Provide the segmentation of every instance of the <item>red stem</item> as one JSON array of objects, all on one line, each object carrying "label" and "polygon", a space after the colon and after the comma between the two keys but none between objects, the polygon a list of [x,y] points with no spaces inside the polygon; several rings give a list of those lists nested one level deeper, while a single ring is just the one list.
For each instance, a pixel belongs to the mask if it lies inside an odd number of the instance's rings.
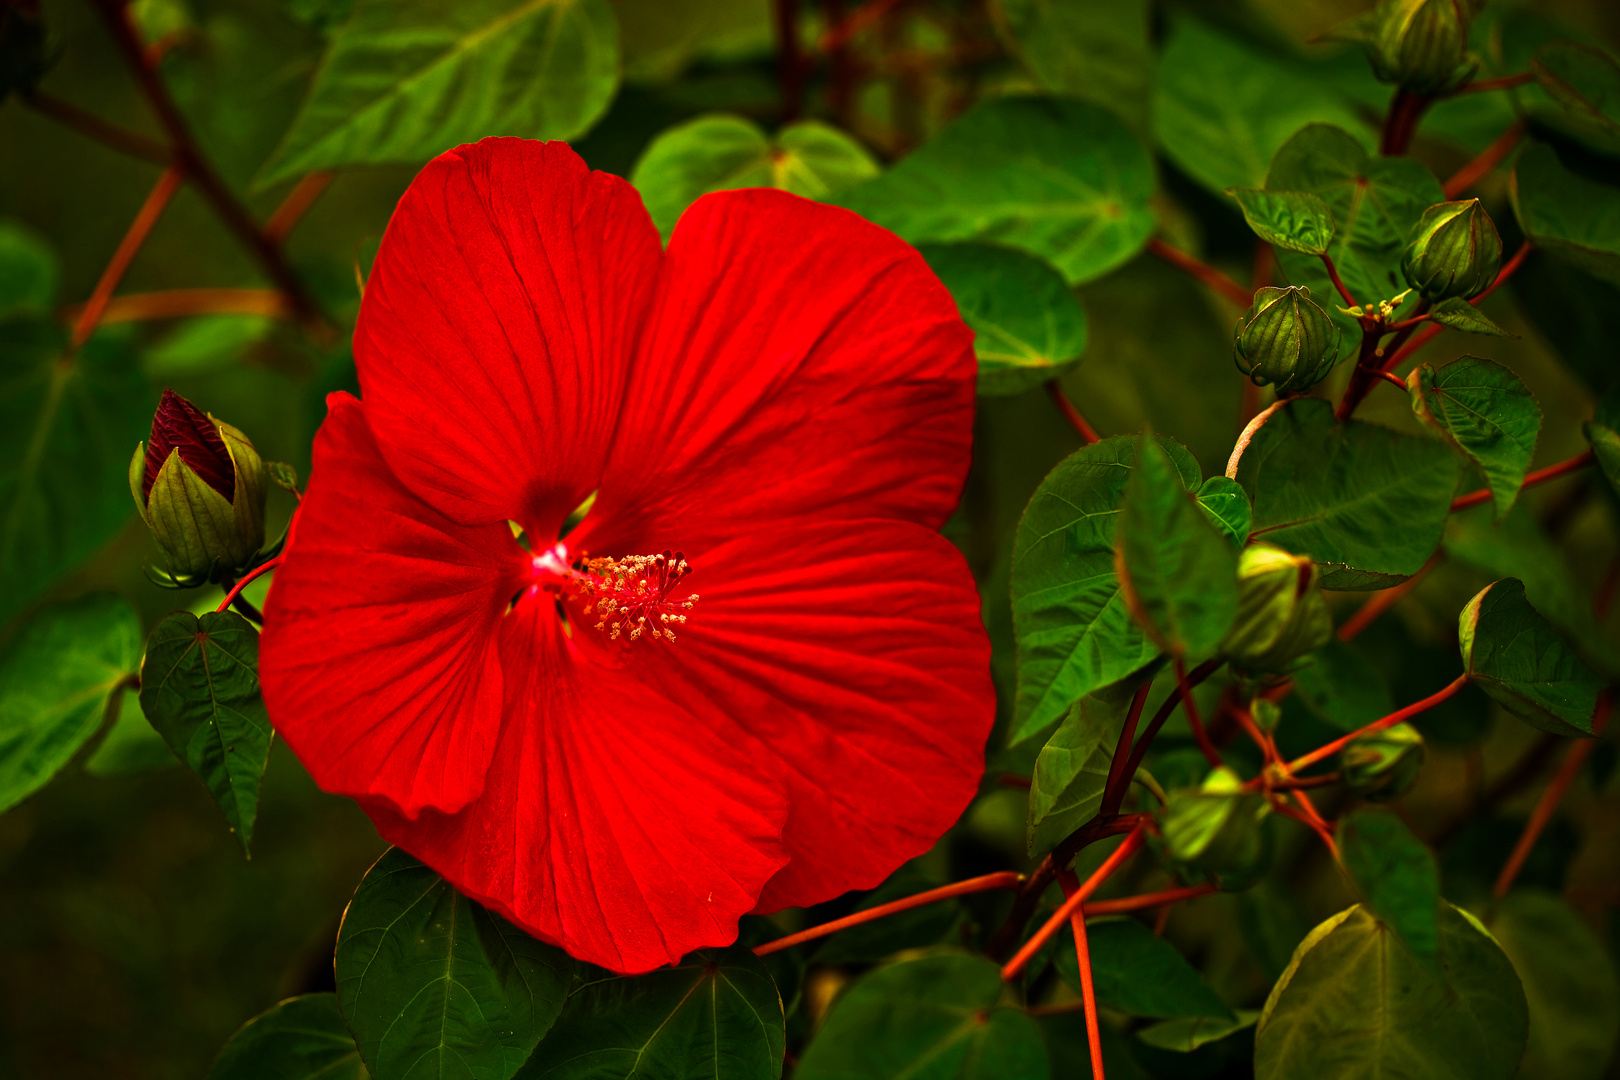
[{"label": "red stem", "polygon": [[1147,679],[1134,696],[1118,739],[1107,777],[1099,813],[1103,815],[1117,814],[1131,779],[1125,772],[1139,719],[1152,685],[1152,679]]},{"label": "red stem", "polygon": [[1482,152],[1455,172],[1442,186],[1447,199],[1454,199],[1490,173],[1503,162],[1523,138],[1527,130],[1526,124],[1521,118],[1507,129]]},{"label": "red stem", "polygon": [[1209,894],[1218,891],[1214,885],[1200,884],[1193,886],[1178,888],[1118,899],[1085,904],[1082,909],[1087,917],[1123,914],[1171,904]]},{"label": "red stem", "polygon": [[[1084,913],[1077,909],[1069,920],[1074,941],[1090,1054],[1093,1080],[1104,1080],[1104,1065],[1101,1045],[1100,1028]],[[1079,887],[1073,874],[1066,871],[1059,877],[1065,895],[1072,897]]]},{"label": "red stem", "polygon": [[1325,267],[1332,283],[1345,301],[1346,305],[1353,308],[1359,306],[1354,297],[1347,288],[1340,277],[1333,261],[1329,255],[1324,252],[1319,256]]},{"label": "red stem", "polygon": [[1132,751],[1125,770],[1126,777],[1134,777],[1159,731],[1179,703],[1190,695],[1192,689],[1203,682],[1219,668],[1224,661],[1211,659],[1193,670],[1185,680],[1178,680],[1177,692],[1169,697],[1160,707]]},{"label": "red stem", "polygon": [[258,577],[276,568],[281,564],[283,556],[278,556],[269,560],[245,574],[229,591],[219,606],[215,609],[216,613],[225,611],[237,598],[246,586]]},{"label": "red stem", "polygon": [[1288,763],[1286,768],[1289,773],[1296,773],[1337,753],[1356,739],[1391,727],[1442,703],[1460,690],[1469,681],[1466,672],[1434,694],[1329,743]]},{"label": "red stem", "polygon": [[1054,378],[1045,384],[1049,395],[1070,425],[1085,444],[1090,445],[1098,442],[1100,437],[1064,393],[1059,380]]},{"label": "red stem", "polygon": [[[1532,487],[1580,470],[1592,464],[1595,460],[1594,450],[1588,450],[1572,458],[1529,474],[1525,477],[1521,489]],[[1493,496],[1489,488],[1475,491],[1456,498],[1449,509],[1454,513],[1488,501]]]},{"label": "red stem", "polygon": [[1274,808],[1277,812],[1302,824],[1317,834],[1334,858],[1338,859],[1338,851],[1336,843],[1331,833],[1320,820],[1314,820],[1309,816],[1302,812],[1284,804],[1275,804]]},{"label": "red stem", "polygon": [[1253,303],[1253,294],[1224,273],[1204,263],[1196,258],[1153,237],[1147,242],[1147,251],[1198,279],[1241,307],[1246,308]]},{"label": "red stem", "polygon": [[878,906],[792,934],[758,946],[753,950],[756,955],[764,956],[896,913],[954,897],[992,890],[1017,888],[1025,880],[1023,875],[1011,871],[990,874],[951,884]]},{"label": "red stem", "polygon": [[[1534,809],[1527,824],[1494,885],[1493,894],[1498,901],[1506,895],[1523,866],[1541,833],[1549,822],[1578,773],[1586,757],[1597,744],[1598,738],[1576,740]],[[1610,694],[1606,691],[1600,696],[1593,720],[1593,736],[1601,736],[1608,723],[1612,705]]]},{"label": "red stem", "polygon": [[1350,642],[1376,619],[1411,591],[1437,562],[1440,555],[1436,554],[1414,575],[1406,581],[1377,593],[1366,602],[1339,627],[1337,635],[1341,641]]},{"label": "red stem", "polygon": [[284,243],[289,232],[331,183],[335,174],[329,171],[318,171],[307,174],[298,182],[267,219],[261,231],[270,242],[279,246]]},{"label": "red stem", "polygon": [[1456,91],[1454,95],[1459,95],[1490,91],[1500,89],[1508,89],[1527,84],[1535,79],[1534,72],[1524,72],[1516,74],[1474,81]]},{"label": "red stem", "polygon": [[1408,392],[1408,387],[1405,381],[1390,372],[1380,369],[1373,369],[1372,373],[1375,377],[1392,385],[1404,393]]},{"label": "red stem", "polygon": [[172,162],[173,156],[169,149],[159,142],[118,127],[64,100],[37,90],[22,97],[23,103],[41,114],[115,150],[164,166]]},{"label": "red stem", "polygon": [[1081,887],[1077,889],[1002,969],[1002,977],[1005,982],[1016,978],[1031,959],[1081,907],[1084,902],[1142,845],[1146,827],[1139,822],[1125,839]]},{"label": "red stem", "polygon": [[1430,99],[1413,93],[1405,88],[1399,88],[1393,97],[1385,121],[1381,137],[1380,154],[1384,156],[1400,156],[1406,153],[1422,114],[1430,103]]},{"label": "red stem", "polygon": [[1201,751],[1212,768],[1220,768],[1224,763],[1218,751],[1208,735],[1198,711],[1192,690],[1188,683],[1187,673],[1182,658],[1178,656],[1174,662],[1178,685],[1178,694],[1184,705],[1194,737]]},{"label": "red stem", "polygon": [[88,340],[101,320],[114,291],[165,209],[184,181],[185,175],[180,167],[172,164],[160,175],[102,274],[91,296],[79,314],[71,335],[71,348],[76,350]]}]

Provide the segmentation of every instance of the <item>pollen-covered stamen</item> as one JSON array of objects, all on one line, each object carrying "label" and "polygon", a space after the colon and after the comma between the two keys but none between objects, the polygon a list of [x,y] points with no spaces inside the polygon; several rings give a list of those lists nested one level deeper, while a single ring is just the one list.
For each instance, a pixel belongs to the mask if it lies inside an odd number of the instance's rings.
[{"label": "pollen-covered stamen", "polygon": [[607,632],[611,640],[618,640],[622,635],[633,641],[647,633],[654,639],[675,640],[674,626],[686,623],[687,615],[699,598],[696,593],[677,598],[672,595],[692,569],[681,552],[666,551],[655,555],[642,556],[586,558],[575,564],[575,584],[579,594],[585,601],[584,613],[597,615],[596,629]]}]

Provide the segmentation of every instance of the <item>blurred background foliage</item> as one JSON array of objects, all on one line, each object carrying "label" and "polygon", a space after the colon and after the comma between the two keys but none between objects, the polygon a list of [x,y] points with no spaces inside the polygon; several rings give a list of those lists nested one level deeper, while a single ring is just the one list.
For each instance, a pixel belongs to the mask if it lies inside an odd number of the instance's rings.
[{"label": "blurred background foliage", "polygon": [[[593,167],[629,177],[655,135],[716,110],[777,128],[787,95],[803,94],[794,111],[849,131],[882,167],[905,156],[977,99],[1040,87],[1079,95],[1113,108],[1138,134],[1178,149],[1158,155],[1160,235],[1246,281],[1255,245],[1236,208],[1211,190],[1257,181],[1277,144],[1306,120],[1330,120],[1369,135],[1389,99],[1357,49],[1306,43],[1364,6],[1356,0],[1105,0],[1073,6],[1093,47],[1078,63],[1041,30],[1016,37],[1008,27],[1059,6],[1027,0],[867,0],[876,13],[829,65],[817,42],[857,4],[801,4],[798,36],[808,52],[800,88],[781,78],[768,0],[615,0],[622,76],[604,113],[573,145]],[[115,744],[0,819],[0,1076],[197,1078],[235,1027],[287,994],[331,988],[331,946],[344,902],[383,845],[356,806],[318,793],[292,756],[278,746],[269,767],[253,859],[246,862],[200,786],[179,767],[144,768],[138,738],[121,759]],[[326,391],[354,386],[345,338],[369,259],[414,165],[344,168],[292,233],[286,254],[341,330],[324,344],[269,314],[110,324],[101,336],[135,353],[154,392],[166,384],[252,435],[264,457],[307,466]],[[1088,317],[1086,357],[1063,380],[1069,396],[1104,435],[1152,428],[1183,440],[1208,474],[1220,472],[1239,424],[1243,382],[1230,364],[1230,333],[1238,308],[1146,254],[1078,290]],[[165,79],[224,178],[262,221],[293,185],[254,186],[297,114],[333,29],[352,17],[347,0],[138,0],[139,19]],[[1600,588],[1615,558],[1615,504],[1597,475],[1527,493],[1513,528],[1492,532],[1468,514],[1453,521],[1447,559],[1397,612],[1357,640],[1386,683],[1369,692],[1409,702],[1455,665],[1455,611],[1488,580],[1515,573],[1576,609]],[[14,96],[0,106],[0,217],[44,239],[59,261],[56,304],[85,300],[159,171],[41,115]],[[1423,835],[1442,837],[1446,895],[1460,903],[1487,890],[1533,799],[1534,784],[1502,784],[1539,736],[1520,725],[1496,722],[1476,692],[1422,718],[1431,759],[1404,810]],[[981,399],[975,468],[952,532],[982,583],[1003,699],[1013,683],[1007,567],[1013,527],[1038,481],[1079,443],[1042,391]],[[1302,831],[1284,821],[1276,881],[1177,911],[1167,929],[1229,1003],[1261,997],[1306,929],[1349,902],[1343,885]],[[1583,450],[1579,425],[1615,374],[1613,339],[1593,340],[1576,295],[1615,296],[1539,258],[1488,306],[1492,317],[1520,336],[1493,349],[1532,388],[1548,419],[1537,465]],[[1620,901],[1620,814],[1610,744],[1599,750],[1594,785],[1577,789],[1520,881],[1564,894],[1599,926]],[[51,67],[40,89],[134,132],[159,132],[101,20],[85,0],[45,0]],[[119,292],[265,284],[258,267],[192,187],[180,192],[130,269]],[[994,750],[985,793],[936,852],[908,870],[917,885],[1026,865],[1024,792],[995,785],[1000,773],[1027,775],[1038,740],[1016,755]],[[117,537],[49,596],[112,588],[131,600],[148,626],[176,603],[141,573],[157,552],[134,515]],[[1510,115],[1482,94],[1435,108],[1413,153],[1445,177],[1500,133]],[[1563,25],[1613,48],[1620,39],[1620,6],[1606,0],[1555,0],[1487,24],[1493,49],[1524,55],[1535,43],[1501,27]],[[1266,146],[1220,130],[1221,100],[1274,93],[1254,71],[1305,71],[1312,94],[1270,102],[1278,131]],[[1242,1075],[1218,1043],[1192,1056],[1113,1046],[1111,1075]],[[846,939],[804,990],[813,1016],[841,983],[840,966],[866,961],[859,942]],[[1294,695],[1281,730],[1303,750],[1334,734]],[[1407,399],[1387,391],[1370,397],[1364,417],[1412,429]],[[1504,171],[1477,189],[1516,248]],[[1056,1045],[1085,1039],[1073,1013],[1048,1031]],[[285,525],[292,497],[272,491],[270,535]],[[1484,798],[1488,812],[1459,826],[1458,811]],[[920,927],[919,942],[939,940],[940,927]],[[1064,1065],[1085,1075],[1083,1050]]]}]

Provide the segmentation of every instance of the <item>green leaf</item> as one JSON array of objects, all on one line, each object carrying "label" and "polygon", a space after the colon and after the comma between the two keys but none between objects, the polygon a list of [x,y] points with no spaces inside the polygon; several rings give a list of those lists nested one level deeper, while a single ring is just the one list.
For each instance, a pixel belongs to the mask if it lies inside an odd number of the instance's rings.
[{"label": "green leaf", "polygon": [[712,192],[742,188],[775,188],[817,200],[879,174],[879,167],[865,148],[850,136],[817,120],[788,124],[771,137],[749,119],[725,114],[709,114],[665,130],[645,149],[629,178],[641,194],[649,214],[667,240],[682,212],[700,196]]},{"label": "green leaf", "polygon": [[1141,683],[1134,678],[1093,692],[1078,701],[1038,754],[1032,776],[1027,823],[1028,852],[1032,858],[1041,857],[1096,814],[1101,804],[1107,777],[1132,698]]},{"label": "green leaf", "polygon": [[1592,448],[1596,461],[1609,484],[1616,494],[1620,496],[1620,433],[1615,429],[1596,422],[1591,422],[1584,424],[1582,429]]},{"label": "green leaf", "polygon": [[1498,515],[1505,514],[1512,508],[1535,452],[1542,423],[1542,413],[1533,395],[1513,371],[1493,361],[1465,355],[1440,367],[1422,364],[1408,377],[1414,413],[1424,422],[1444,436],[1474,462],[1486,476]]},{"label": "green leaf", "polygon": [[1620,188],[1566,167],[1552,147],[1539,141],[1526,147],[1517,158],[1511,190],[1516,214],[1528,239],[1571,265],[1614,284],[1620,284]]},{"label": "green leaf", "polygon": [[340,1013],[334,993],[318,993],[287,999],[248,1022],[234,1034],[213,1063],[207,1080],[367,1080],[368,1075]]},{"label": "green leaf", "polygon": [[[1340,275],[1358,303],[1364,305],[1392,298],[1403,290],[1400,264],[1409,231],[1428,207],[1446,199],[1440,183],[1427,167],[1407,157],[1371,157],[1357,138],[1339,127],[1314,122],[1299,131],[1279,149],[1266,175],[1265,186],[1270,191],[1308,192],[1319,196],[1329,208],[1338,227],[1328,251]],[[1291,283],[1308,286],[1321,305],[1354,334],[1345,340],[1360,340],[1360,327],[1338,309],[1338,294],[1318,256],[1284,250],[1278,252],[1278,263]]]},{"label": "green leaf", "polygon": [[1391,812],[1374,809],[1360,809],[1339,818],[1337,828],[1342,862],[1366,900],[1367,910],[1391,927],[1411,951],[1425,960],[1435,960],[1439,945],[1440,873],[1433,853]]},{"label": "green leaf", "polygon": [[134,509],[127,482],[127,465],[134,448],[148,433],[155,400],[122,336],[99,334],[74,356],[68,353],[65,331],[52,321],[29,319],[0,324],[0,625],[9,620],[56,579],[104,545],[132,515]]},{"label": "green leaf", "polygon": [[785,1049],[785,1022],[781,997],[764,963],[745,947],[720,950],[704,950],[689,955],[681,965],[627,978],[598,970],[579,974],[560,1019],[518,1075],[523,1080],[605,1080],[646,1076],[682,1080],[773,1080],[781,1074]]},{"label": "green leaf", "polygon": [[1590,669],[1527,599],[1523,582],[1513,577],[1489,585],[1468,602],[1459,617],[1459,639],[1464,666],[1469,676],[1509,712],[1533,726],[1559,735],[1592,736],[1593,717],[1604,681]]},{"label": "green leaf", "polygon": [[1290,251],[1319,256],[1327,252],[1337,228],[1332,212],[1320,197],[1306,192],[1272,191],[1249,187],[1233,187],[1227,193],[1236,199],[1249,226],[1262,239],[1273,245]]},{"label": "green leaf", "polygon": [[49,245],[30,230],[10,221],[0,220],[0,321],[20,315],[47,313],[56,296],[59,267],[55,253]]},{"label": "green leaf", "polygon": [[[1081,449],[1054,468],[1037,489],[1019,522],[1012,559],[1011,597],[1018,656],[1016,712],[1012,741],[1031,737],[1065,715],[1072,704],[1094,690],[1115,683],[1150,663],[1159,653],[1129,613],[1114,568],[1115,522],[1135,459],[1137,440],[1133,437],[1113,437]],[[1198,464],[1178,442],[1157,436],[1187,488],[1199,481]]]},{"label": "green leaf", "polygon": [[239,613],[224,611],[197,616],[189,612],[171,612],[152,629],[142,667],[141,706],[147,718],[173,751],[202,781],[247,854],[250,849],[261,784],[273,736],[258,685],[258,633]]},{"label": "green leaf", "polygon": [[465,0],[451,5],[428,0],[357,0],[352,18],[336,28],[300,113],[256,181],[261,188],[315,170],[390,163],[417,165],[456,145],[496,134],[541,139],[570,139],[586,131],[607,107],[618,83],[618,28],[608,0]]},{"label": "green leaf", "polygon": [[1011,51],[1043,90],[1082,98],[1113,109],[1137,131],[1147,130],[1155,58],[1150,38],[1149,4],[1144,0],[1112,0],[1106,4],[1088,0],[997,0],[993,8],[998,28]]},{"label": "green leaf", "polygon": [[44,785],[72,760],[81,747],[100,729],[108,713],[110,701],[139,665],[140,623],[126,602],[111,595],[99,595],[44,609],[21,630],[0,658],[0,812],[13,806]]},{"label": "green leaf", "polygon": [[1116,568],[1130,611],[1159,647],[1178,657],[1203,656],[1216,650],[1231,627],[1238,611],[1238,554],[1226,536],[1207,520],[1176,466],[1158,443],[1145,435],[1138,440],[1136,464],[1127,483],[1116,531]]},{"label": "green leaf", "polygon": [[1248,539],[1252,521],[1252,508],[1247,494],[1237,482],[1225,476],[1218,475],[1207,478],[1198,489],[1198,503],[1210,522],[1222,531],[1236,548],[1241,549]]},{"label": "green leaf", "polygon": [[[1205,1017],[1231,1021],[1233,1014],[1176,947],[1133,918],[1104,918],[1087,921],[1087,934],[1095,992],[1099,1003],[1133,1016],[1155,1018]],[[1078,963],[1071,934],[1061,936],[1065,944],[1056,951],[1056,965],[1064,980],[1079,990]]]},{"label": "green leaf", "polygon": [[880,967],[861,978],[837,1000],[801,1058],[794,1080],[993,1080],[1047,1080],[1050,1069],[1038,1026],[1022,1009],[998,1005],[1003,988],[998,967],[986,958],[941,952]]},{"label": "green leaf", "polygon": [[116,719],[96,749],[85,762],[85,771],[90,775],[103,778],[119,777],[179,765],[178,760],[167,744],[146,718],[140,706],[138,692],[127,687],[119,694],[116,706]]},{"label": "green leaf", "polygon": [[1163,1021],[1136,1031],[1136,1037],[1146,1044],[1160,1049],[1183,1053],[1189,1053],[1206,1044],[1218,1041],[1255,1024],[1260,1016],[1260,1010],[1236,1010],[1231,1019],[1212,1017],[1186,1017]]},{"label": "green leaf", "polygon": [[1449,328],[1471,333],[1506,338],[1518,337],[1501,327],[1465,300],[1455,297],[1443,300],[1432,309],[1430,314],[1434,322]]},{"label": "green leaf", "polygon": [[480,1080],[506,1080],[519,1070],[563,1008],[575,964],[563,951],[531,938],[499,916],[458,894],[447,882],[407,853],[392,847],[367,872],[343,916],[335,952],[336,993],[344,1017],[369,1071],[381,1079],[471,1077]]},{"label": "green leaf", "polygon": [[1151,237],[1156,224],[1149,202],[1156,190],[1151,156],[1114,115],[1099,106],[1064,98],[1012,97],[981,102],[882,175],[834,200],[914,243],[984,239],[1023,249],[1052,262],[1072,285],[1092,280],[1131,259]]},{"label": "green leaf", "polygon": [[1175,18],[1160,58],[1157,90],[1153,105],[1156,138],[1165,155],[1187,174],[1217,194],[1233,188],[1261,185],[1275,153],[1305,124],[1324,121],[1352,129],[1362,124],[1354,104],[1305,66],[1284,59],[1190,18]]},{"label": "green leaf", "polygon": [[613,0],[618,18],[626,81],[630,83],[669,83],[696,61],[704,59],[723,61],[767,53],[772,46],[772,8],[759,0]]},{"label": "green leaf", "polygon": [[1380,670],[1352,646],[1335,637],[1322,647],[1304,657],[1296,668],[1290,672],[1296,694],[1312,713],[1335,728],[1346,732],[1353,731],[1395,711],[1389,689]]},{"label": "green leaf", "polygon": [[1492,522],[1492,511],[1482,506],[1453,514],[1447,525],[1443,548],[1446,557],[1469,566],[1492,579],[1515,577],[1523,581],[1529,602],[1569,639],[1583,642],[1597,653],[1606,639],[1593,616],[1591,591],[1576,578],[1561,547],[1552,541],[1526,503],[1516,503],[1513,510]]},{"label": "green leaf", "polygon": [[1613,364],[1613,334],[1608,312],[1620,309],[1620,289],[1553,258],[1539,257],[1533,253],[1508,283],[1517,307],[1553,349],[1564,365],[1596,394],[1604,394],[1620,382],[1620,365]]},{"label": "green leaf", "polygon": [[142,352],[142,367],[147,377],[159,382],[226,370],[240,362],[252,348],[270,335],[278,322],[270,316],[221,314],[188,319],[156,344]]},{"label": "green leaf", "polygon": [[1529,1041],[1519,1076],[1541,1080],[1598,1080],[1607,1075],[1620,1032],[1620,981],[1609,949],[1581,915],[1559,896],[1518,888],[1500,902],[1489,927],[1512,962],[1523,985],[1529,1008]]},{"label": "green leaf", "polygon": [[1620,66],[1601,49],[1566,41],[1555,41],[1541,46],[1530,64],[1539,84],[1564,111],[1562,127],[1595,150],[1612,155],[1620,152]]},{"label": "green leaf", "polygon": [[981,243],[925,244],[918,249],[954,298],[962,319],[975,333],[974,347],[979,369],[978,393],[984,397],[1018,394],[1065,373],[1077,364],[1087,345],[1088,327],[1085,310],[1062,277],[1050,264],[1016,249]]},{"label": "green leaf", "polygon": [[1472,917],[1442,901],[1438,929],[1438,966],[1427,964],[1398,943],[1391,931],[1359,905],[1329,919],[1307,936],[1268,999],[1256,1030],[1255,1066],[1256,1080],[1364,1080],[1368,1077],[1429,1077],[1465,1080],[1509,1080],[1517,1070],[1528,1027],[1525,997],[1512,965],[1497,944]]},{"label": "green leaf", "polygon": [[1321,568],[1320,586],[1327,589],[1386,588],[1418,572],[1438,545],[1461,472],[1460,460],[1440,441],[1407,435],[1364,421],[1335,422],[1331,404],[1309,397],[1289,403],[1257,430],[1241,457],[1235,477],[1252,498],[1254,513],[1252,536],[1311,557]]}]

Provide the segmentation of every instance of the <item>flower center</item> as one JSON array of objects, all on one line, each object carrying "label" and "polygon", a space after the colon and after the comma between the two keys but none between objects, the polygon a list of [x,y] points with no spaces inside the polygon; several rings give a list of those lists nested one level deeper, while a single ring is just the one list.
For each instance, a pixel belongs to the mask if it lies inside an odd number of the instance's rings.
[{"label": "flower center", "polygon": [[611,641],[624,636],[634,641],[645,633],[656,639],[675,640],[674,626],[686,623],[687,615],[699,598],[696,593],[677,598],[673,594],[692,569],[680,552],[665,551],[655,555],[634,555],[621,558],[603,557],[582,559],[574,565],[573,583],[578,596],[585,601],[584,613],[597,615],[596,629],[607,632]]}]

